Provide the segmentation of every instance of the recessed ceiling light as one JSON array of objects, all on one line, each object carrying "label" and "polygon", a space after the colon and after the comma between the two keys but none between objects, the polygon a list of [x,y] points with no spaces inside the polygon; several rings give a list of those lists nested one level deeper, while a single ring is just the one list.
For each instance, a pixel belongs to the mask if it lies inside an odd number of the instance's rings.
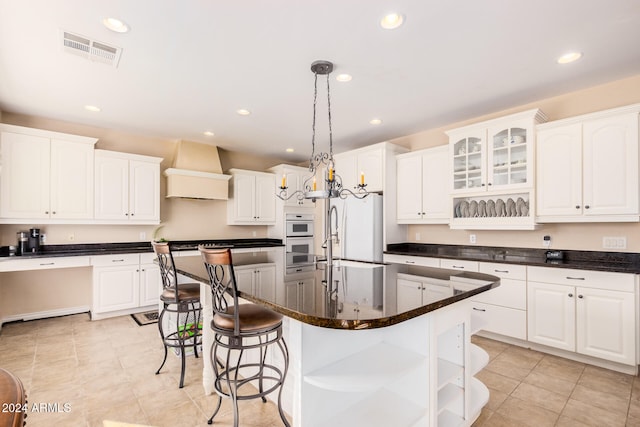
[{"label": "recessed ceiling light", "polygon": [[377,118],[375,118],[369,121],[371,122],[368,122],[372,125],[378,125],[382,124],[382,120]]},{"label": "recessed ceiling light", "polygon": [[85,105],[85,109],[92,112],[99,112],[102,110],[99,107],[91,105]]},{"label": "recessed ceiling light", "polygon": [[285,150],[287,153],[291,153],[294,152],[294,149],[292,148],[288,148]]},{"label": "recessed ceiling light", "polygon": [[340,82],[348,82],[352,80],[352,76],[348,74],[340,74],[336,76],[336,80]]},{"label": "recessed ceiling light", "polygon": [[251,113],[249,110],[245,109],[239,109],[235,112],[237,112],[237,114],[245,116],[248,115],[252,114]]},{"label": "recessed ceiling light", "polygon": [[127,24],[120,20],[116,18],[106,18],[102,20],[105,27],[115,32],[121,33],[125,33],[129,31],[129,27]]},{"label": "recessed ceiling light", "polygon": [[395,13],[390,13],[383,17],[380,22],[380,26],[385,29],[394,29],[399,27],[403,24],[404,20],[403,14]]},{"label": "recessed ceiling light", "polygon": [[202,133],[206,136],[207,136],[211,137],[215,135],[214,132],[210,131],[205,131]]},{"label": "recessed ceiling light", "polygon": [[567,64],[575,61],[581,58],[583,53],[579,52],[570,52],[561,56],[557,59],[557,63],[562,64]]}]

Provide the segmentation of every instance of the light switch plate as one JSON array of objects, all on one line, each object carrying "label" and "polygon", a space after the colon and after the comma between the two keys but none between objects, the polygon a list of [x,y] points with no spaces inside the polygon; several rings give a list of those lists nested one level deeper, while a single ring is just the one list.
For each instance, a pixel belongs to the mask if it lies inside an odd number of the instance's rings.
[{"label": "light switch plate", "polygon": [[622,236],[604,236],[603,239],[603,249],[626,249],[627,246],[626,237]]}]

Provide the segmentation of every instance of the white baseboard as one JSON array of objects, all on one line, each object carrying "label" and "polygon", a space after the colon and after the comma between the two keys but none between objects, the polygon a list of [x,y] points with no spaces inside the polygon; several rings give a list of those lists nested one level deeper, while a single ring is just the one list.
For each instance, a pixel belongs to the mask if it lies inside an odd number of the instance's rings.
[{"label": "white baseboard", "polygon": [[90,312],[91,320],[100,320],[119,316],[126,315],[143,312],[154,310],[158,310],[158,305],[148,305],[150,306],[139,307],[128,309],[114,311],[108,312],[97,313],[93,312]]},{"label": "white baseboard", "polygon": [[68,307],[60,309],[48,310],[37,312],[26,313],[11,315],[0,319],[0,331],[3,324],[6,323],[16,321],[24,321],[69,315],[90,312],[90,306],[78,306],[76,307]]},{"label": "white baseboard", "polygon": [[475,335],[487,338],[526,348],[548,354],[595,366],[635,376],[638,375],[639,370],[637,366],[626,365],[573,352],[557,349],[547,346],[497,334],[485,331],[481,331]]}]

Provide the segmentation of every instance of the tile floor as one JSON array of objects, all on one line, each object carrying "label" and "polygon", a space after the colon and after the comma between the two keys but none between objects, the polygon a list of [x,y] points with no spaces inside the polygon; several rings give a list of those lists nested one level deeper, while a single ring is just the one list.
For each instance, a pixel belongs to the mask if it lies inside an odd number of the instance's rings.
[{"label": "tile floor", "polygon": [[[204,426],[214,404],[214,397],[205,396],[200,382],[202,359],[189,358],[184,389],[179,389],[179,358],[171,356],[161,375],[154,375],[163,355],[155,324],[139,327],[130,316],[126,316],[91,322],[87,314],[6,324],[0,333],[0,366],[13,372],[22,380],[27,390],[30,409],[34,403],[58,403],[61,410],[66,402],[71,409],[67,412],[29,412],[27,419],[29,427],[48,426],[102,426],[105,419],[157,426]],[[477,377],[489,387],[491,394],[489,402],[473,426],[607,426],[640,426],[640,378],[630,376],[474,336],[473,340],[490,354],[490,363]],[[240,402],[241,426],[260,427],[282,425],[275,404],[256,401]],[[230,407],[226,401],[215,425],[232,426]]]}]

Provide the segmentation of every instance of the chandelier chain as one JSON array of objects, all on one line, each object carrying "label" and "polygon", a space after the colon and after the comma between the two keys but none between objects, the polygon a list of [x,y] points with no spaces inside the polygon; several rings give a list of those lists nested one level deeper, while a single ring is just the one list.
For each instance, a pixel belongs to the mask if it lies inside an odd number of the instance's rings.
[{"label": "chandelier chain", "polygon": [[329,160],[333,163],[333,150],[332,145],[333,147],[332,136],[332,120],[331,111],[330,88],[330,83],[329,74],[326,75],[327,85],[327,95],[328,113],[328,117],[329,139]]},{"label": "chandelier chain", "polygon": [[317,84],[318,74],[314,72],[314,92],[313,109],[312,132],[312,148],[310,160],[310,168],[312,171],[314,161],[315,153],[315,147],[316,125],[316,115],[317,93]]}]

